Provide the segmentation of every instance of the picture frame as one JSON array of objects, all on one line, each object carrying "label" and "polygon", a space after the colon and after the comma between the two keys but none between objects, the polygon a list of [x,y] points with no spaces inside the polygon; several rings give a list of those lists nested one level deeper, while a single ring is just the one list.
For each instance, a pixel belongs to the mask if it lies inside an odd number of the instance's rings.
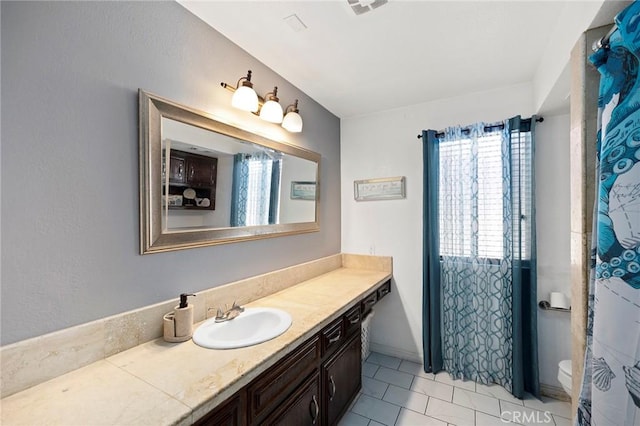
[{"label": "picture frame", "polygon": [[316,200],[316,181],[291,181],[291,191],[290,198],[297,200]]},{"label": "picture frame", "polygon": [[358,180],[354,181],[354,200],[359,201],[385,200],[398,199],[402,199],[406,198],[405,185],[405,176],[399,176],[397,177],[380,178],[372,179]]}]

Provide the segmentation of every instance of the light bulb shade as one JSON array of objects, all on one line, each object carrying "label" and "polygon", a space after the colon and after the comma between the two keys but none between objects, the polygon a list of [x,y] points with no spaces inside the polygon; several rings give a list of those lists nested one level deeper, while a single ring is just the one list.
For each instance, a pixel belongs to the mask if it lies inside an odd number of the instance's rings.
[{"label": "light bulb shade", "polygon": [[234,93],[232,99],[232,106],[239,109],[246,111],[253,112],[257,112],[259,105],[258,101],[258,97],[256,93],[252,88],[248,86],[242,85],[237,88]]},{"label": "light bulb shade", "polygon": [[260,118],[266,121],[274,123],[282,123],[283,119],[283,110],[279,102],[273,100],[269,100],[265,102],[260,111]]},{"label": "light bulb shade", "polygon": [[282,127],[288,131],[293,133],[297,133],[302,131],[303,123],[301,116],[297,112],[291,111],[287,113],[282,122]]}]

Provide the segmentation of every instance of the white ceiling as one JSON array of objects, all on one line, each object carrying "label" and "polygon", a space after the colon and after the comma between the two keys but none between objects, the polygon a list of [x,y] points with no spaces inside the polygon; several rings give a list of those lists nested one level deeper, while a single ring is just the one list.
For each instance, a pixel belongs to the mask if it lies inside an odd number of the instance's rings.
[{"label": "white ceiling", "polygon": [[[385,5],[359,16],[354,14],[346,0],[320,1],[181,1],[182,5],[335,114],[342,118],[390,109],[458,95],[468,92],[483,91],[532,81],[561,17],[571,16],[574,7],[577,12],[585,3],[578,1],[415,1],[391,0]],[[283,19],[295,13],[308,28],[297,32]]]}]

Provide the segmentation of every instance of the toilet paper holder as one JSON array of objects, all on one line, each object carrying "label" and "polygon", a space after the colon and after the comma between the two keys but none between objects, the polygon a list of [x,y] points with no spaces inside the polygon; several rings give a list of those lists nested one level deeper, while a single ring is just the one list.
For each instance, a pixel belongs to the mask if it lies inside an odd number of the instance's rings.
[{"label": "toilet paper holder", "polygon": [[567,308],[562,308],[552,307],[549,301],[543,300],[538,303],[539,308],[543,309],[541,310],[546,310],[562,312],[567,312],[567,313],[571,312],[571,307]]}]

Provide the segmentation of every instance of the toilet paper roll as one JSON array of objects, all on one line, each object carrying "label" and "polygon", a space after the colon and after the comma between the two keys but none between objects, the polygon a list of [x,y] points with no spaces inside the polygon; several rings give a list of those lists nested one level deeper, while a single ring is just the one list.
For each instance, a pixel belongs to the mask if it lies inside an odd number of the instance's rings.
[{"label": "toilet paper roll", "polygon": [[568,301],[564,294],[560,292],[551,292],[550,295],[550,304],[552,308],[555,308],[568,309],[569,307]]}]

